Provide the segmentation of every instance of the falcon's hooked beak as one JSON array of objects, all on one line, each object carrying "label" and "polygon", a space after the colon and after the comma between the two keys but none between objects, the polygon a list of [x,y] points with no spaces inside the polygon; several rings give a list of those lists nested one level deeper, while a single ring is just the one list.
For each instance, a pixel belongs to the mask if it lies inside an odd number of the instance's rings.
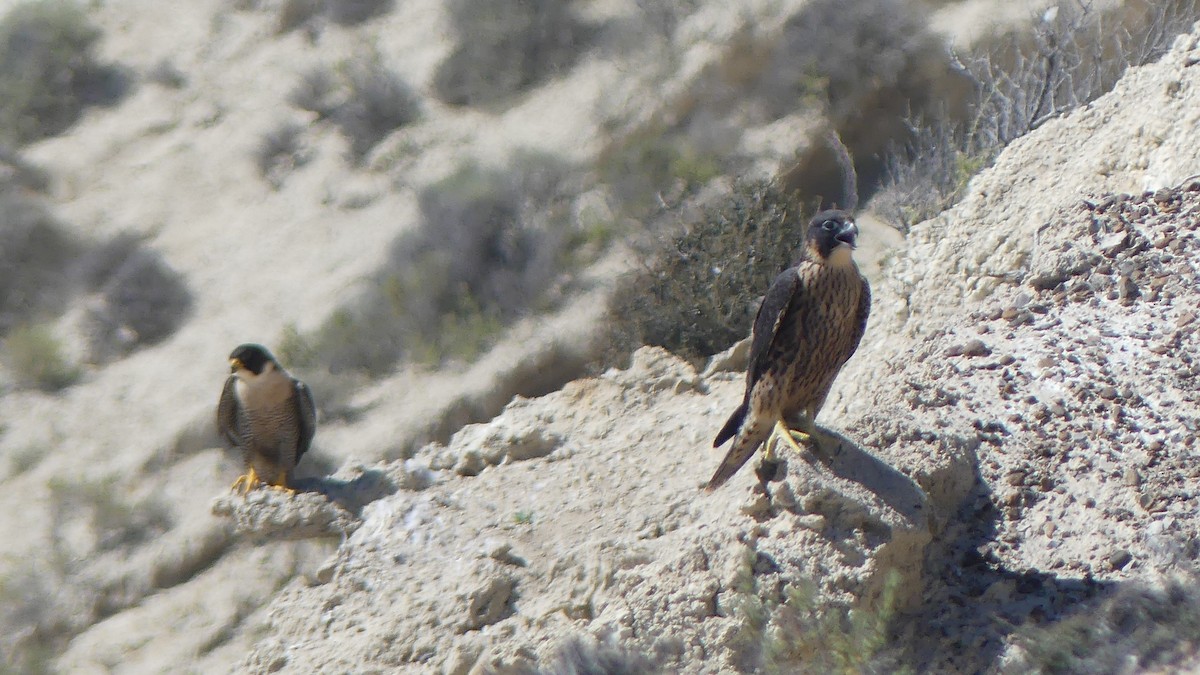
[{"label": "falcon's hooked beak", "polygon": [[835,235],[835,239],[842,244],[848,245],[852,249],[856,249],[856,242],[859,230],[855,222],[851,220],[847,219],[844,224],[841,230]]},{"label": "falcon's hooked beak", "polygon": [[244,365],[239,359],[235,358],[231,358],[229,361],[231,369],[231,373],[235,373],[240,370],[244,369]]}]

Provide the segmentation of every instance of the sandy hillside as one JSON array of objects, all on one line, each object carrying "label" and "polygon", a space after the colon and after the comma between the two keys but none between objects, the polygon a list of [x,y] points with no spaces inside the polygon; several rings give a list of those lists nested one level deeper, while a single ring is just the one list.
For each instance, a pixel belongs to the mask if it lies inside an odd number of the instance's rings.
[{"label": "sandy hillside", "polygon": [[[181,276],[195,301],[183,326],[165,341],[102,365],[86,366],[80,383],[54,394],[8,387],[0,402],[3,423],[0,509],[20,516],[0,519],[6,626],[13,626],[4,648],[69,639],[101,619],[116,620],[128,608],[187,617],[188,625],[169,632],[170,650],[148,642],[143,655],[95,656],[82,634],[67,660],[161,668],[166,654],[189,654],[202,672],[226,667],[253,643],[258,608],[287,580],[312,571],[334,548],[330,542],[254,546],[237,539],[226,520],[211,515],[208,502],[233,480],[240,460],[217,447],[211,421],[229,350],[243,341],[277,344],[287,325],[311,332],[366,285],[399,235],[415,227],[419,217],[418,193],[466,161],[503,167],[516,152],[541,151],[586,164],[604,139],[602,124],[633,124],[670,97],[645,96],[646,87],[682,91],[744,21],[716,2],[696,7],[671,47],[685,57],[663,61],[663,38],[632,2],[585,3],[580,12],[596,41],[570,70],[499,106],[480,109],[442,104],[428,93],[435,67],[448,51],[448,19],[437,3],[399,3],[361,26],[320,25],[319,30],[278,30],[284,3],[207,1],[175,7],[152,2],[96,3],[87,11],[102,33],[98,57],[126,69],[136,85],[115,106],[90,108],[66,133],[23,148],[23,157],[52,176],[46,197],[56,216],[83,236],[101,240],[123,233],[135,234]],[[508,339],[473,364],[405,368],[362,386],[348,401],[354,417],[323,422],[307,471],[404,456],[431,439],[445,439],[465,423],[492,418],[516,394],[541,394],[578,375],[595,351],[593,332],[611,277],[628,263],[629,253],[618,251],[575,275],[574,293],[552,313],[516,325]],[[300,78],[317,66],[333,67],[373,51],[421,95],[421,120],[382,140],[358,166],[347,160],[347,141],[332,125],[287,102]],[[288,121],[304,126],[302,162],[275,188],[259,174],[253,156],[266,133]],[[85,355],[79,321],[92,299],[83,297],[54,324],[73,358]],[[756,4],[756,20],[767,30],[803,2]],[[761,161],[775,167],[795,149],[782,146]],[[258,575],[256,583],[233,583],[247,574]],[[208,602],[219,587],[226,600]],[[145,628],[160,635],[157,618]],[[178,82],[163,84],[164,71]]]},{"label": "sandy hillside", "polygon": [[[360,26],[278,32],[281,3],[210,0],[176,5],[130,0],[92,5],[103,57],[132,70],[140,83],[116,106],[92,109],[67,132],[21,151],[52,177],[47,197],[56,215],[86,237],[139,234],[185,281],[195,300],[186,323],[165,341],[84,371],[82,381],[56,394],[8,388],[0,399],[0,511],[20,516],[0,518],[1,649],[69,672],[238,672],[561,672],[576,664],[692,672],[747,672],[779,664],[810,647],[787,641],[799,619],[792,591],[807,588],[818,607],[891,607],[907,621],[910,651],[880,656],[880,667],[984,668],[1021,655],[1008,647],[1017,626],[1069,617],[1123,584],[1186,566],[1194,552],[1195,348],[1197,190],[1183,179],[1198,171],[1197,36],[1181,38],[1163,62],[1133,71],[1105,98],[1016,142],[974,182],[962,203],[902,238],[866,213],[863,261],[877,298],[866,343],[844,373],[822,418],[844,441],[831,457],[790,456],[763,488],[751,465],[714,495],[698,490],[720,458],[709,442],[740,394],[743,355],[736,350],[699,369],[659,349],[642,349],[625,368],[582,380],[611,283],[632,258],[620,245],[572,276],[575,286],[550,314],[519,320],[496,347],[472,363],[404,367],[356,387],[345,415],[323,422],[306,472],[335,472],[290,501],[260,492],[245,500],[226,495],[240,462],[217,446],[211,420],[230,348],[249,340],[276,344],[288,326],[311,332],[370,283],[396,238],[419,224],[421,191],[468,161],[496,167],[531,149],[588,165],[613,131],[688,109],[690,92],[749,24],[768,36],[805,2],[691,3],[667,37],[636,2],[586,2],[579,9],[596,42],[570,69],[499,106],[455,107],[427,95],[448,47],[448,19],[440,4],[403,2]],[[296,82],[314,67],[356,57],[373,47],[421,96],[422,118],[381,140],[358,165],[347,159],[347,141],[333,126],[287,103]],[[794,161],[820,124],[799,113],[758,126],[733,112],[740,152],[756,170],[773,174]],[[306,159],[274,187],[260,175],[252,158],[264,134],[287,120],[302,126]],[[82,297],[54,324],[72,355],[82,355]],[[938,30],[975,11],[978,2],[941,11]],[[147,76],[167,63],[183,84],[164,87]],[[593,190],[570,205],[579,214],[606,197]]]}]

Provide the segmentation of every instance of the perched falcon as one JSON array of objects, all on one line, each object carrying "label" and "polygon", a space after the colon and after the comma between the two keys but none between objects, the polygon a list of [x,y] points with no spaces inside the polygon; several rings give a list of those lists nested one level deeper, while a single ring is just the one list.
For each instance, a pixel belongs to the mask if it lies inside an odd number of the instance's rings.
[{"label": "perched falcon", "polygon": [[706,487],[711,491],[724,483],[776,432],[798,450],[787,423],[795,424],[801,434],[818,446],[814,422],[839,371],[855,351],[863,335],[870,310],[870,289],[851,257],[859,230],[850,215],[840,210],[826,210],[811,218],[806,235],[804,251],[799,262],[775,278],[762,302],[754,322],[744,399],[717,435],[714,448],[734,437],[734,443]]},{"label": "perched falcon", "polygon": [[220,434],[228,443],[242,449],[247,472],[236,480],[231,489],[243,488],[243,495],[264,482],[276,488],[291,492],[288,482],[290,473],[310,446],[315,432],[316,418],[313,398],[307,386],[284,370],[265,347],[255,344],[242,344],[230,354],[231,375],[226,380],[217,409],[217,421]]}]

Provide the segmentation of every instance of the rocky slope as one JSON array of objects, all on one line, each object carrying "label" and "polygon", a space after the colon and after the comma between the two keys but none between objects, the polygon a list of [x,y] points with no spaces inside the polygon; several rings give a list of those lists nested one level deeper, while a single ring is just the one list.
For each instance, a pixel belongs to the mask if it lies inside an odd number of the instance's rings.
[{"label": "rocky slope", "polygon": [[[714,495],[698,490],[720,456],[707,442],[741,391],[736,354],[718,360],[703,374],[660,350],[639,351],[630,369],[575,382],[544,398],[515,401],[492,423],[466,427],[445,446],[429,445],[408,462],[375,467],[397,490],[362,509],[362,523],[310,583],[295,583],[271,604],[268,634],[241,667],[252,671],[385,670],[399,667],[432,672],[519,672],[563,666],[559,649],[573,637],[638,654],[670,672],[723,672],[794,666],[822,672],[796,629],[794,589],[812,587],[824,603],[850,603],[867,612],[894,605],[905,648],[886,657],[925,670],[970,672],[1022,657],[1007,647],[1014,635],[1062,622],[1133,581],[1154,583],[1164,575],[1191,568],[1197,547],[1195,450],[1198,426],[1197,308],[1200,298],[1200,179],[1185,177],[1200,163],[1189,140],[1199,128],[1200,32],[1180,39],[1163,62],[1131,72],[1111,95],[1020,140],[975,181],[965,202],[912,232],[910,250],[884,270],[867,343],[855,358],[826,421],[842,434],[842,446],[830,457],[790,455],[763,487],[750,469]],[[1133,669],[1178,665],[1179,651],[1139,655],[1134,648]],[[886,591],[888,574],[898,575],[897,591]]]}]

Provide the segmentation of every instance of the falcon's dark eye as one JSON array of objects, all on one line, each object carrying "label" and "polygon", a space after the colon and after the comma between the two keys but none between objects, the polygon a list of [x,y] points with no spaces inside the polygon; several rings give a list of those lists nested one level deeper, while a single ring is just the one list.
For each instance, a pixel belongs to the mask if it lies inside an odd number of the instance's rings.
[{"label": "falcon's dark eye", "polygon": [[836,230],[838,225],[835,221],[831,220],[827,220],[822,224],[822,228],[827,231],[832,231]]}]

